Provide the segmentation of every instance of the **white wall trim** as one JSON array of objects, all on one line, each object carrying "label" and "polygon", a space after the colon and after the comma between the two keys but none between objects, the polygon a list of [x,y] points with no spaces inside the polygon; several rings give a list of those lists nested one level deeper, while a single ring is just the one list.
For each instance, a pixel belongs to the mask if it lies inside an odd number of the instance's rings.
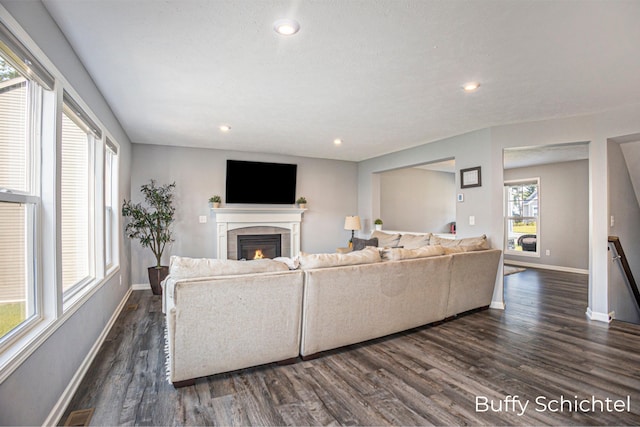
[{"label": "white wall trim", "polygon": [[559,266],[542,264],[522,262],[509,259],[505,259],[504,264],[533,268],[538,268],[548,270],[558,271],[589,275],[589,269],[583,269],[568,267]]},{"label": "white wall trim", "polygon": [[43,426],[57,425],[66,410],[81,382],[96,356],[110,331],[124,307],[132,291],[132,287],[126,293],[100,335],[83,361],[44,422]]},{"label": "white wall trim", "polygon": [[151,288],[150,284],[148,283],[144,283],[146,284],[132,284],[131,286],[131,290],[135,291],[140,290],[150,290]]},{"label": "white wall trim", "polygon": [[614,314],[613,312],[608,314],[606,313],[592,312],[591,308],[587,308],[586,314],[589,319],[594,321],[598,321],[602,322],[609,323],[612,321],[612,315]]},{"label": "white wall trim", "polygon": [[489,308],[494,309],[505,310],[506,306],[507,305],[503,302],[505,301],[492,301],[489,307]]}]

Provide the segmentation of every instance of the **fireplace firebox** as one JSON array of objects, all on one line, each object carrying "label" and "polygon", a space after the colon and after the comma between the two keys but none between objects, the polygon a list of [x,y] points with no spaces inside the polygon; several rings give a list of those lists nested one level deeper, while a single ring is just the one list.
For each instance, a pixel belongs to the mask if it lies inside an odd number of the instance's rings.
[{"label": "fireplace firebox", "polygon": [[257,235],[237,235],[237,259],[240,260],[244,259],[248,260],[266,258],[272,259],[281,256],[281,234],[261,234]]}]

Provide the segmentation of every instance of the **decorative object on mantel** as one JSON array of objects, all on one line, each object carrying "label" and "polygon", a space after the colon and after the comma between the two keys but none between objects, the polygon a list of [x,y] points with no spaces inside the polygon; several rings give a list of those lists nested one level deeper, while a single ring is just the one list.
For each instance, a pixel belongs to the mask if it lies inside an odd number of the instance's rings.
[{"label": "decorative object on mantel", "polygon": [[213,195],[209,200],[209,201],[212,205],[213,208],[219,208],[221,203],[221,197],[218,195]]},{"label": "decorative object on mantel", "polygon": [[156,182],[152,179],[149,184],[141,185],[141,190],[148,208],[140,203],[134,203],[125,200],[122,209],[122,215],[130,220],[125,227],[126,237],[139,239],[141,246],[150,248],[156,258],[156,266],[147,268],[152,292],[156,295],[160,295],[162,291],[160,284],[168,274],[168,266],[161,266],[161,259],[167,243],[173,242],[172,232],[170,227],[174,220],[175,209],[173,205],[173,191],[176,185],[175,183],[156,186]]},{"label": "decorative object on mantel", "polygon": [[307,199],[303,196],[302,196],[298,198],[296,202],[297,203],[299,208],[304,209],[306,208]]},{"label": "decorative object on mantel", "polygon": [[382,229],[383,222],[382,219],[378,218],[374,221],[375,229],[376,230],[381,231]]},{"label": "decorative object on mantel", "polygon": [[481,167],[480,166],[476,167],[470,168],[460,170],[460,176],[461,188],[466,188],[479,187],[482,185],[481,180]]},{"label": "decorative object on mantel", "polygon": [[351,230],[351,238],[349,241],[349,248],[353,248],[353,242],[354,234],[355,230],[360,230],[361,228],[360,220],[359,216],[355,215],[357,216],[347,216],[345,219],[344,229],[347,230]]}]

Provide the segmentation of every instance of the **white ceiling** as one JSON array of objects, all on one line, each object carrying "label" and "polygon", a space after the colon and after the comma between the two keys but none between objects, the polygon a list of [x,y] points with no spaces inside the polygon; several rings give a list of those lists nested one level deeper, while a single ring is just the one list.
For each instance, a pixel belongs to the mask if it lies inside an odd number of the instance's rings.
[{"label": "white ceiling", "polygon": [[[133,142],[262,152],[357,161],[482,128],[502,124],[584,114],[640,103],[640,0],[571,1],[505,0],[450,1],[352,0],[295,1],[259,0],[42,0],[77,53]],[[274,20],[284,17],[294,18],[302,25],[298,35],[282,38],[272,30]],[[470,95],[461,90],[461,84],[474,80],[481,82],[481,88]],[[231,133],[220,133],[219,124],[230,124]],[[338,137],[344,141],[340,147],[332,143]]]}]

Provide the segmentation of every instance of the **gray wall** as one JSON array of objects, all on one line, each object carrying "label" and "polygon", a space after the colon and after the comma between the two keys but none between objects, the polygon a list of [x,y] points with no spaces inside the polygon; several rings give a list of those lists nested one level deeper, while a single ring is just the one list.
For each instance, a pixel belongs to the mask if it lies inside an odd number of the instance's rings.
[{"label": "gray wall", "polygon": [[456,219],[456,196],[455,173],[433,171],[417,168],[406,168],[380,173],[380,215],[384,223],[383,227],[390,230],[412,231],[419,232],[449,232],[448,224]]},{"label": "gray wall", "polygon": [[[359,163],[358,168],[358,210],[365,223],[367,233],[373,226],[373,220],[381,216],[380,183],[380,172],[382,172],[450,159],[455,159],[456,170],[455,177],[456,193],[464,194],[464,202],[456,204],[457,231],[460,238],[486,234],[494,247],[501,247],[501,239],[493,241],[495,233],[491,229],[494,208],[491,201],[495,196],[495,189],[491,184],[492,175],[497,168],[502,169],[502,154],[492,152],[491,129],[484,129],[418,146],[414,148],[367,160]],[[481,165],[483,185],[475,188],[460,189],[459,170]],[[475,217],[475,225],[470,225],[469,216]]]},{"label": "gray wall", "polygon": [[[41,425],[49,415],[108,322],[129,288],[129,244],[120,238],[120,271],[105,284],[77,311],[62,323],[56,324],[57,328],[36,351],[29,356],[0,386],[0,425]],[[1,0],[2,5],[20,24],[70,83],[99,119],[108,129],[120,145],[120,166],[119,187],[121,197],[130,197],[130,165],[131,151],[130,142],[99,91],[58,28],[39,1],[15,1]],[[44,277],[44,286],[55,286],[51,277]]]},{"label": "gray wall", "polygon": [[[505,260],[514,260],[534,264],[583,270],[588,270],[589,264],[589,255],[588,251],[589,243],[589,202],[588,159],[578,161],[566,162],[504,170],[504,181],[532,178],[540,178],[540,204],[539,245],[540,257],[510,255],[505,255]],[[546,255],[546,250],[550,250],[550,255]]]},{"label": "gray wall", "polygon": [[[297,195],[306,197],[308,202],[301,226],[301,250],[305,252],[335,252],[337,247],[345,246],[350,236],[349,232],[343,229],[345,216],[355,214],[357,210],[357,164],[349,162],[277,155],[139,144],[133,144],[133,156],[131,185],[133,201],[142,201],[138,189],[152,178],[161,183],[176,182],[176,221],[174,225],[175,242],[167,249],[163,262],[168,262],[170,255],[216,258],[216,240],[215,217],[208,204],[208,198],[216,193],[222,197],[225,206],[226,159],[290,163],[298,164]],[[150,249],[142,248],[136,240],[132,245],[132,283],[137,284],[148,284],[147,267],[154,265],[154,259]],[[199,223],[198,218],[204,215],[209,219],[206,224]],[[269,185],[264,181],[257,181],[256,185]]]},{"label": "gray wall", "polygon": [[[609,174],[608,178],[609,190],[609,215],[614,218],[614,225],[610,227],[610,235],[618,236],[621,242],[636,282],[640,282],[640,208],[630,176],[630,169],[637,166],[633,161],[634,157],[627,160],[623,154],[623,151],[633,152],[640,147],[640,142],[620,144],[609,140],[608,145],[608,152]],[[634,297],[628,286],[619,262],[610,262],[609,267],[609,289],[610,309],[615,311],[615,318],[634,323],[640,323],[640,313],[637,308]]]}]

